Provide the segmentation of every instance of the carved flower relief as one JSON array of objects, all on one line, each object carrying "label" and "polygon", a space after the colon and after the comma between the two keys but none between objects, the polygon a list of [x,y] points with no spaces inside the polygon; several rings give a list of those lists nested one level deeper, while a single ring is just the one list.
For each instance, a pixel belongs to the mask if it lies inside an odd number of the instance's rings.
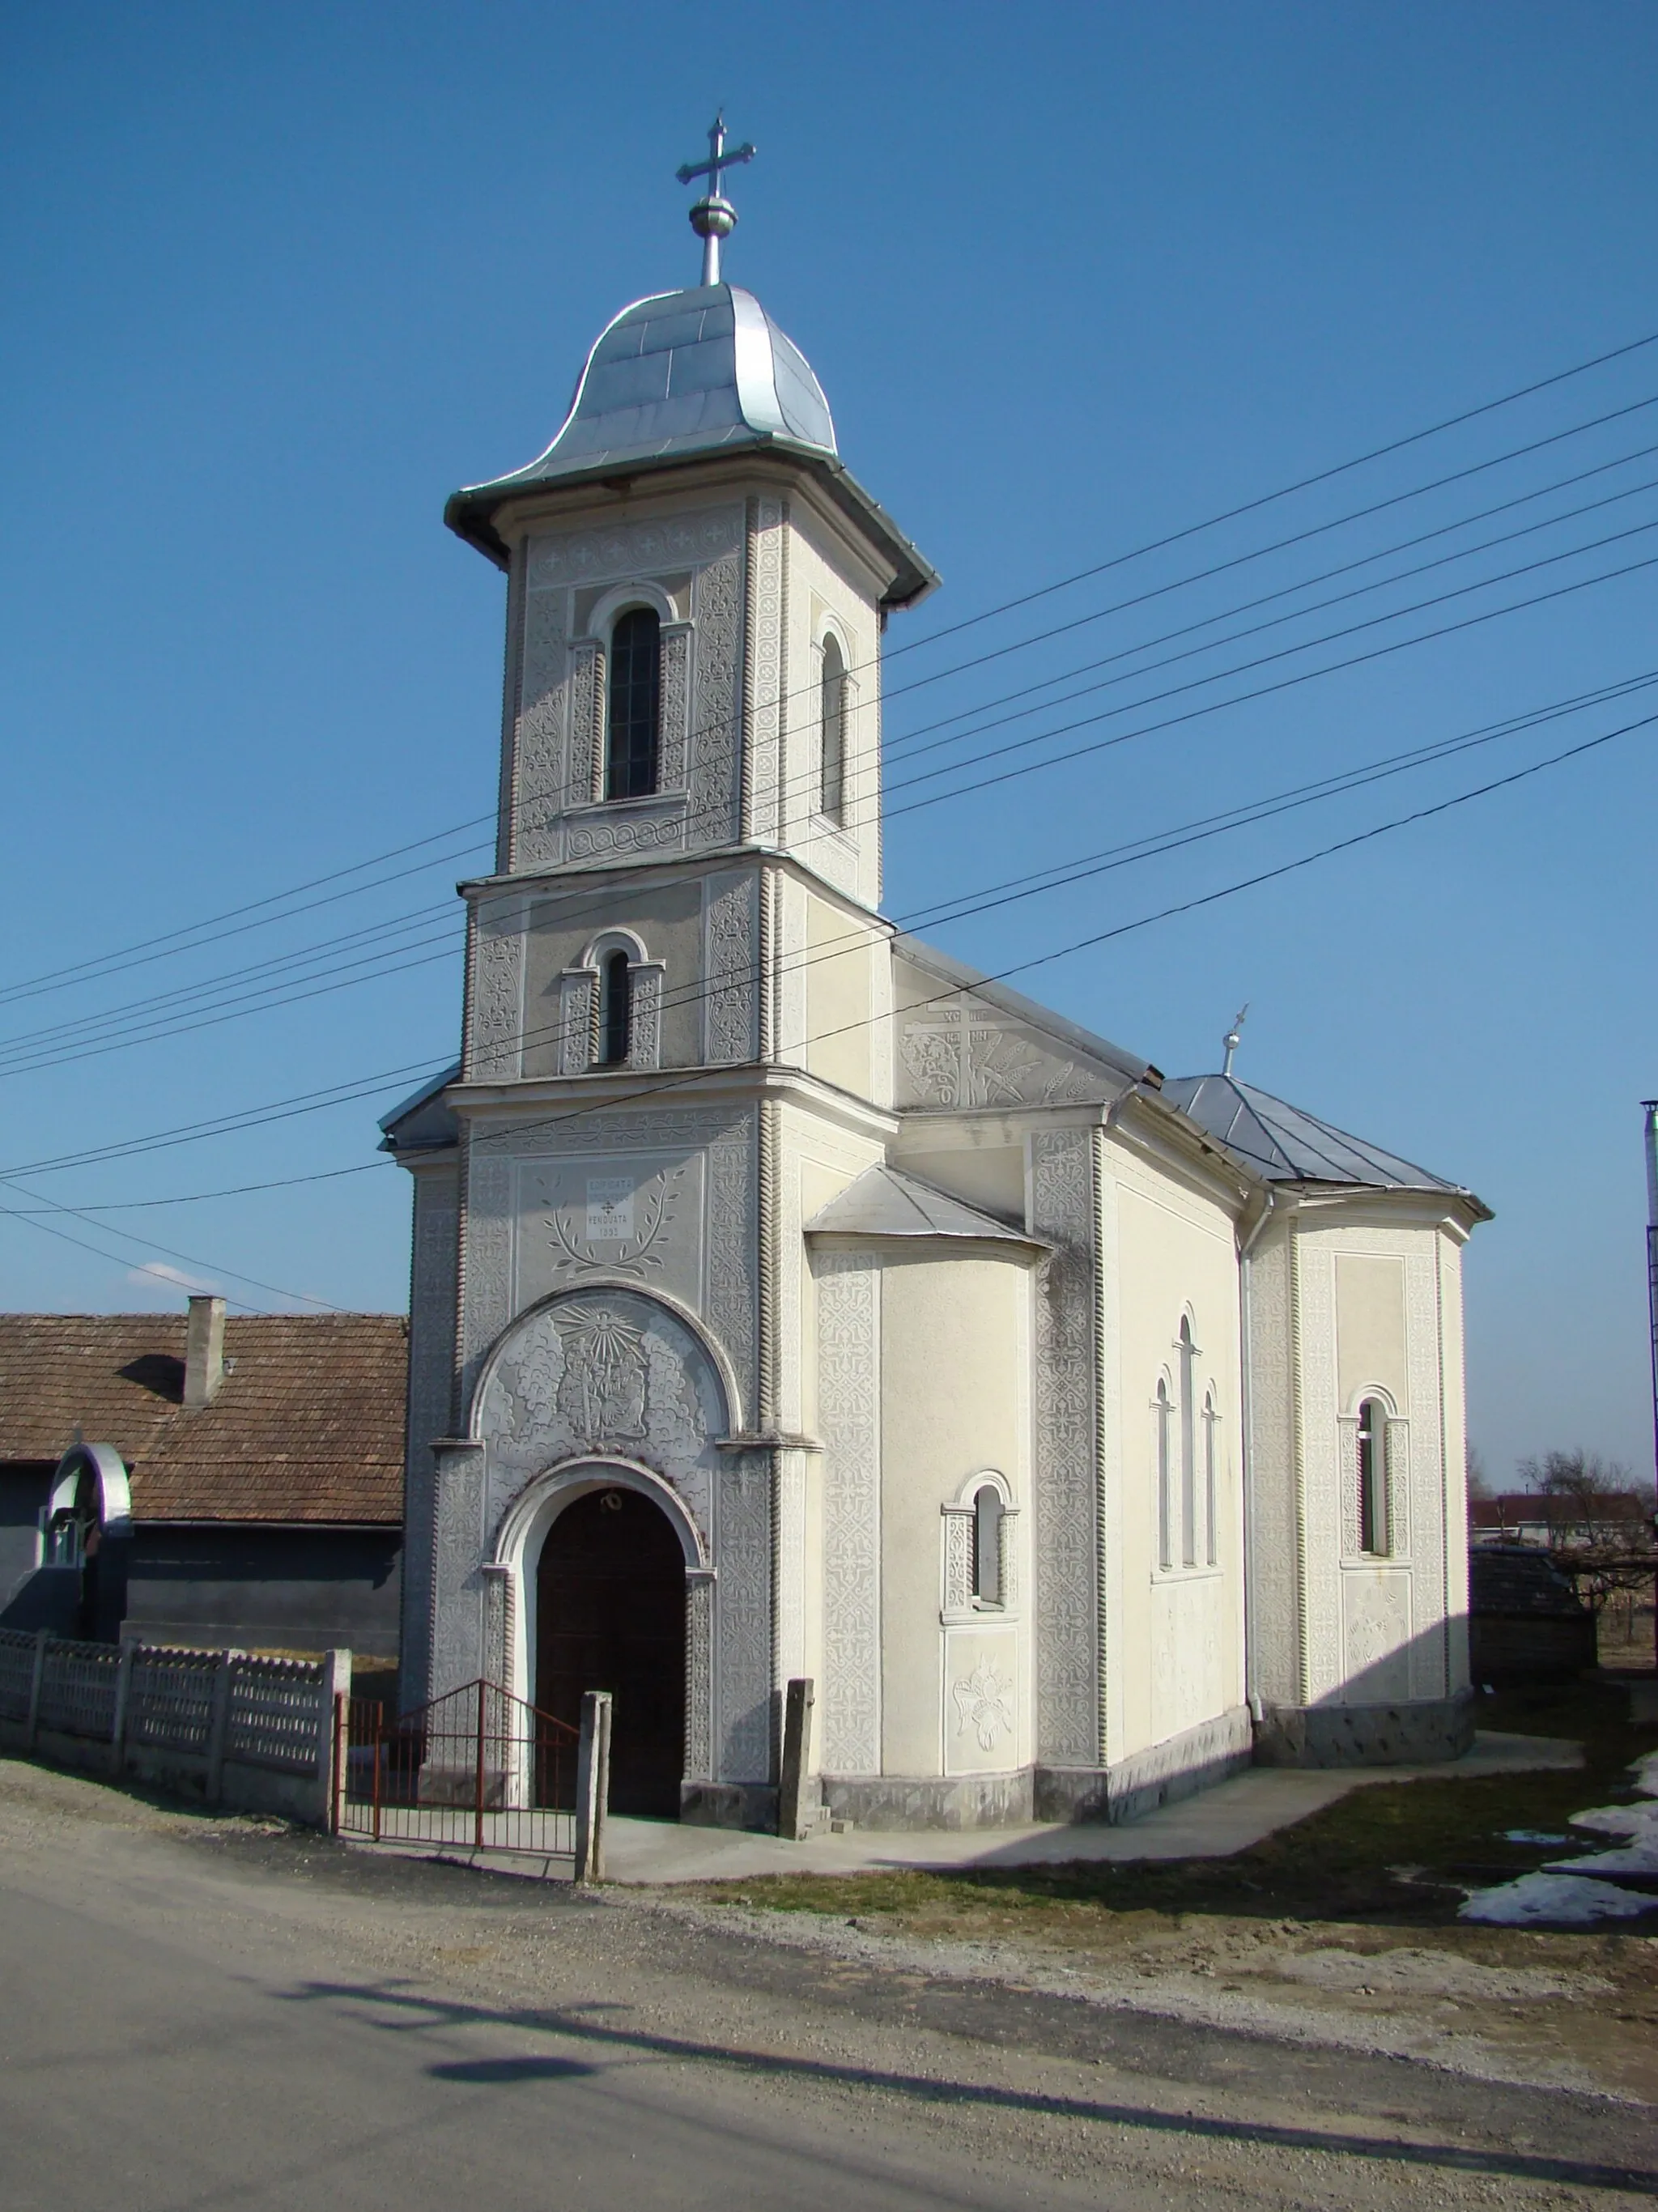
[{"label": "carved flower relief", "polygon": [[987,1657],[981,1657],[969,1674],[952,1685],[951,1695],[957,1716],[957,1735],[973,1734],[981,1752],[993,1753],[1002,1738],[1013,1734],[1014,1720],[1009,1700],[1014,1686],[1011,1678],[1002,1674]]}]

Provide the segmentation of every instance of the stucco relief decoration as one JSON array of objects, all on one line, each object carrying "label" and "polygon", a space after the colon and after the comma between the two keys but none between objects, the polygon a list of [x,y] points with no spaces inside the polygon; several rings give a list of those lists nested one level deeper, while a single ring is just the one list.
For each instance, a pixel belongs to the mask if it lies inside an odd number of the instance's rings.
[{"label": "stucco relief decoration", "polygon": [[665,625],[662,633],[659,720],[660,740],[660,778],[663,789],[677,790],[686,782],[686,750],[689,732],[691,632],[688,624]]},{"label": "stucco relief decoration", "polygon": [[601,681],[599,647],[588,640],[577,646],[571,654],[569,769],[568,789],[561,803],[566,806],[589,803],[598,796],[600,753],[598,741]]},{"label": "stucco relief decoration", "polygon": [[528,580],[532,591],[557,584],[622,578],[667,567],[695,565],[731,550],[740,536],[742,509],[731,507],[661,520],[538,538],[532,544]]},{"label": "stucco relief decoration", "polygon": [[566,1343],[566,1364],[557,1405],[579,1432],[591,1438],[637,1438],[646,1435],[647,1370],[642,1331],[630,1327],[620,1315],[607,1308],[568,1307],[555,1311],[555,1325]]},{"label": "stucco relief decoration", "polygon": [[826,1448],[824,1466],[823,1759],[827,1771],[872,1774],[879,1767],[880,1583],[880,1439],[878,1398],[880,1368],[877,1263],[872,1253],[826,1254],[818,1262],[818,1417]]},{"label": "stucco relief decoration", "polygon": [[1347,1703],[1378,1703],[1410,1696],[1408,1578],[1400,1574],[1366,1575],[1350,1577],[1347,1593]]},{"label": "stucco relief decoration", "polygon": [[548,1466],[608,1446],[654,1469],[677,1489],[704,1534],[712,1540],[715,1442],[726,1431],[724,1394],[707,1352],[678,1317],[643,1293],[620,1291],[558,1299],[525,1317],[513,1331],[483,1386],[477,1421],[489,1468],[489,1517],[491,1527],[529,1479]]},{"label": "stucco relief decoration", "polygon": [[500,902],[482,910],[477,917],[470,1045],[470,1073],[476,1080],[512,1078],[520,1072],[523,1022],[522,1000],[522,921],[521,902]]},{"label": "stucco relief decoration", "polygon": [[568,856],[574,860],[679,848],[685,842],[686,827],[683,814],[677,811],[669,813],[652,812],[633,818],[623,817],[579,823],[569,830]]},{"label": "stucco relief decoration", "polygon": [[515,741],[514,862],[519,866],[544,866],[557,860],[556,817],[564,805],[563,714],[566,697],[562,595],[531,594],[526,605],[521,697]]},{"label": "stucco relief decoration", "polygon": [[613,1186],[595,1200],[593,1180],[590,1178],[586,1204],[556,1206],[544,1219],[555,1269],[596,1268],[648,1277],[653,1270],[659,1273],[667,1263],[664,1248],[673,1228],[683,1194],[686,1170],[682,1167],[641,1188],[628,1176],[609,1179]]},{"label": "stucco relief decoration", "polygon": [[733,551],[711,562],[696,577],[694,607],[696,632],[689,780],[691,790],[691,833],[694,839],[722,842],[732,835],[735,817],[738,716],[738,674],[744,600],[741,555]]},{"label": "stucco relief decoration", "polygon": [[706,1058],[711,1062],[726,1063],[748,1060],[754,1054],[754,1007],[756,978],[753,878],[742,876],[715,879],[710,884],[706,922],[706,960],[708,980]]},{"label": "stucco relief decoration", "polygon": [[968,1676],[952,1684],[951,1695],[957,1713],[958,1735],[971,1731],[982,1752],[993,1752],[1003,1738],[1012,1736],[1015,1718],[1008,1701],[1014,1686],[1011,1678],[1004,1677],[987,1657],[981,1657]]},{"label": "stucco relief decoration", "polygon": [[1005,1104],[1091,1103],[1111,1094],[1107,1078],[1048,1052],[1018,1024],[999,1018],[968,993],[958,1000],[918,1007],[900,1026],[899,1056],[910,1083],[910,1103],[962,1109]]},{"label": "stucco relief decoration", "polygon": [[1057,1247],[1042,1270],[1036,1302],[1036,1456],[1035,1590],[1036,1612],[1037,1699],[1040,1756],[1065,1763],[1091,1764],[1099,1757],[1097,1512],[1093,1321],[1093,1194],[1090,1135],[1085,1129],[1041,1132],[1031,1139],[1034,1226]]},{"label": "stucco relief decoration", "polygon": [[754,657],[753,780],[753,828],[756,836],[768,839],[778,834],[783,680],[781,659],[784,623],[786,538],[782,502],[762,499],[758,504],[754,545],[756,633],[750,647]]}]

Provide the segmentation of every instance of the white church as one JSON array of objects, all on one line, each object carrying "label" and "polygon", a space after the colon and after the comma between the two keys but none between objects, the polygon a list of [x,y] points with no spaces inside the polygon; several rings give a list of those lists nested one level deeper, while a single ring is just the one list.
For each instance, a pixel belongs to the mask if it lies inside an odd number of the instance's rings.
[{"label": "white church", "polygon": [[507,580],[498,847],[493,872],[463,886],[470,925],[461,1062],[384,1125],[415,1186],[404,1649],[410,1705],[484,1675],[565,1720],[588,1688],[614,1692],[613,1808],[739,1826],[775,1820],[785,1686],[814,1684],[807,1788],[829,1818],[872,1828],[1128,1818],[1258,1760],[1318,1764],[1455,1756],[1468,1745],[1461,1247],[1486,1210],[1472,1194],[1223,1073],[1179,1079],[897,931],[882,916],[880,637],[938,579],[841,458],[828,403],[806,361],[750,293],[720,281],[725,143],[712,134],[702,284],[625,307],[593,344],[563,425],[537,460],[452,497],[446,518]]}]

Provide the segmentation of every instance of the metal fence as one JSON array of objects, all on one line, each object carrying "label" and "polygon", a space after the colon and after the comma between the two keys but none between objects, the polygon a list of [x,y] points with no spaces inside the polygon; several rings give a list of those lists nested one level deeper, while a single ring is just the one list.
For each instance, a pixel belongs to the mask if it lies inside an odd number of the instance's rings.
[{"label": "metal fence", "polygon": [[497,1686],[479,1679],[400,1717],[376,1701],[352,1698],[342,1712],[343,1790],[336,1819],[340,1833],[367,1838],[575,1858],[577,1849],[578,1731]]},{"label": "metal fence", "polygon": [[195,1791],[210,1802],[267,1808],[328,1825],[334,1801],[335,1709],[349,1681],[349,1653],[331,1652],[313,1662],[267,1658],[235,1651],[210,1652],[131,1644],[117,1647],[0,1629],[0,1740],[28,1752],[41,1748],[118,1774],[131,1772]]}]

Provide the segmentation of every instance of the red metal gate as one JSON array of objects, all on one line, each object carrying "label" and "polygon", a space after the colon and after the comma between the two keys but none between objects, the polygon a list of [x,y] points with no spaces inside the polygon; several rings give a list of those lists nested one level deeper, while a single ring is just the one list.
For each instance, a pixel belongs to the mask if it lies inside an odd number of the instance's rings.
[{"label": "red metal gate", "polygon": [[400,1717],[374,1700],[341,1700],[336,1749],[339,1832],[367,1839],[574,1857],[577,1730],[482,1678]]}]

